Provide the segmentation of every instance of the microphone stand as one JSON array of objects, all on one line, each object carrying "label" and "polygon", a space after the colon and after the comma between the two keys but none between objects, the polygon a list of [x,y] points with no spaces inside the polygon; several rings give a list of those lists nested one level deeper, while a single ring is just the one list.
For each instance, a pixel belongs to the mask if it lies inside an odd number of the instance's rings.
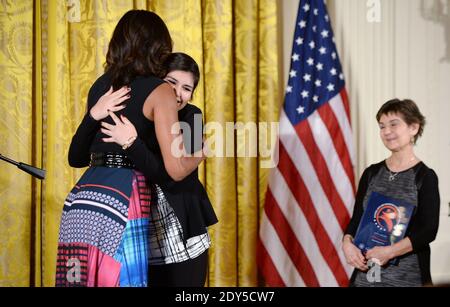
[{"label": "microphone stand", "polygon": [[[36,178],[41,180],[45,178],[45,173],[46,171],[21,162],[17,162],[4,156],[0,154],[0,160],[3,160],[16,166],[20,169],[26,172]],[[32,267],[35,265],[35,257],[36,259],[35,251],[35,247],[33,243],[32,243],[30,250],[31,251],[30,260]],[[30,280],[30,284],[33,285],[35,284],[35,273],[31,271]],[[32,230],[36,227],[34,219],[35,219],[35,212],[32,216]],[[42,238],[42,220],[41,221],[40,232]],[[41,219],[42,219],[42,207],[40,215]],[[42,265],[41,267],[41,277],[42,275]],[[41,243],[41,250],[42,248],[42,241]],[[41,278],[41,285],[42,283],[42,276]],[[34,242],[33,238],[31,241]],[[41,261],[42,263],[42,258]]]},{"label": "microphone stand", "polygon": [[4,156],[0,154],[0,160],[3,160],[16,166],[20,169],[41,180],[45,178],[45,171],[44,169],[40,169],[27,164],[21,162],[17,162]]}]

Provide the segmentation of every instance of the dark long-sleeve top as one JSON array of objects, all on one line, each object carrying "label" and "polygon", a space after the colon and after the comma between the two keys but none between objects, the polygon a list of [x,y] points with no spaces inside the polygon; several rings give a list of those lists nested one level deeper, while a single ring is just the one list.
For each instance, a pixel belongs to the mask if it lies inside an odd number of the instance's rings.
[{"label": "dark long-sleeve top", "polygon": [[[415,210],[408,227],[406,235],[410,239],[414,253],[418,255],[423,284],[427,284],[431,283],[430,265],[430,249],[429,245],[435,238],[438,230],[439,222],[440,198],[438,184],[438,178],[435,172],[426,166],[422,161],[413,167],[418,195],[417,209]],[[372,165],[365,169],[360,179],[356,196],[353,214],[345,233],[354,237],[356,233],[364,211],[363,203],[370,183],[372,178],[379,172],[381,167],[386,167],[385,161]]]},{"label": "dark long-sleeve top", "polygon": [[[146,119],[142,113],[142,107],[145,100],[152,90],[165,81],[152,77],[139,77],[131,83],[131,99],[127,102],[127,107],[116,113],[125,115],[135,126],[139,136],[134,143],[124,151],[118,144],[102,142],[102,138],[106,136],[100,132],[100,122],[96,121],[89,115],[89,111],[103,94],[109,89],[111,83],[108,75],[104,74],[96,81],[89,91],[87,112],[72,139],[68,153],[69,164],[74,167],[85,167],[89,165],[91,152],[118,152],[127,155],[133,162],[138,170],[144,173],[149,183],[157,184],[160,186],[178,218],[183,229],[184,240],[205,233],[206,227],[214,224],[218,221],[205,189],[198,179],[198,170],[196,169],[181,181],[176,182],[167,174],[157,139],[153,122]],[[179,120],[183,126],[183,122],[187,123],[193,133],[197,131],[197,137],[192,138],[190,143],[185,140],[186,149],[191,153],[201,149],[202,130],[194,120],[202,115],[201,110],[192,105],[188,104],[179,112]],[[104,121],[114,124],[109,116]]]}]

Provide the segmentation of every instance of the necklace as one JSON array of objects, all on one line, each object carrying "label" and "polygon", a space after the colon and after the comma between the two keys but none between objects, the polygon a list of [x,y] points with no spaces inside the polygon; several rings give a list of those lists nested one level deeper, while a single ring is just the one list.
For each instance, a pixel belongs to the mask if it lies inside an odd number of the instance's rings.
[{"label": "necklace", "polygon": [[394,173],[389,170],[389,174],[390,172],[388,180],[391,181],[395,180],[396,176],[400,173],[398,172],[396,172]]},{"label": "necklace", "polygon": [[[389,175],[388,180],[391,181],[395,180],[397,175],[401,172],[392,172],[392,171],[388,169],[389,173]],[[414,161],[415,159],[414,155],[409,161],[410,162]]]}]

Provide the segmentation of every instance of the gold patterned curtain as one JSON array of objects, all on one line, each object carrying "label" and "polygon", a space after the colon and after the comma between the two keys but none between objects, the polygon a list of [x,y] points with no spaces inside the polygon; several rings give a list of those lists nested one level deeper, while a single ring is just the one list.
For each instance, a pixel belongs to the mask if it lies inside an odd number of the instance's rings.
[{"label": "gold patterned curtain", "polygon": [[[255,254],[260,212],[263,203],[269,169],[260,166],[265,162],[260,154],[256,155],[244,140],[250,140],[255,127],[257,150],[274,131],[259,123],[277,122],[281,98],[279,75],[280,67],[277,18],[278,0],[133,0],[97,1],[77,0],[25,0],[20,1],[0,1],[0,154],[22,162],[47,169],[46,179],[41,182],[0,160],[0,286],[53,286],[54,280],[59,221],[64,199],[83,171],[71,168],[67,162],[67,153],[71,138],[85,111],[87,93],[91,84],[103,71],[103,65],[110,36],[119,19],[127,10],[135,8],[153,10],[166,21],[175,44],[174,50],[188,53],[199,63],[202,74],[193,102],[203,110],[206,122],[226,129],[210,131],[223,136],[227,150],[225,156],[208,158],[200,167],[200,177],[206,188],[220,221],[210,229],[213,244],[209,258],[208,286],[258,286]],[[247,130],[238,130],[239,125],[251,128]]]}]

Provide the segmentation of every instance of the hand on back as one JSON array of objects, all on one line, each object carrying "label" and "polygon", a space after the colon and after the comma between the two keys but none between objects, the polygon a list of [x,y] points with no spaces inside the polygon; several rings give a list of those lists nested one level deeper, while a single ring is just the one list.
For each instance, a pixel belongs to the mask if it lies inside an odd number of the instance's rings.
[{"label": "hand on back", "polygon": [[129,147],[133,141],[137,138],[137,132],[134,125],[124,116],[122,114],[119,119],[113,112],[109,111],[109,114],[116,125],[112,125],[102,121],[101,126],[102,124],[101,132],[109,136],[109,138],[103,138],[103,142],[114,142],[121,146],[125,146]]},{"label": "hand on back", "polygon": [[127,106],[121,103],[130,98],[129,93],[131,89],[125,86],[121,88],[116,91],[113,91],[112,85],[109,90],[102,96],[100,98],[94,106],[89,110],[91,117],[98,121],[103,119],[109,116],[108,111],[115,112],[122,110]]}]

